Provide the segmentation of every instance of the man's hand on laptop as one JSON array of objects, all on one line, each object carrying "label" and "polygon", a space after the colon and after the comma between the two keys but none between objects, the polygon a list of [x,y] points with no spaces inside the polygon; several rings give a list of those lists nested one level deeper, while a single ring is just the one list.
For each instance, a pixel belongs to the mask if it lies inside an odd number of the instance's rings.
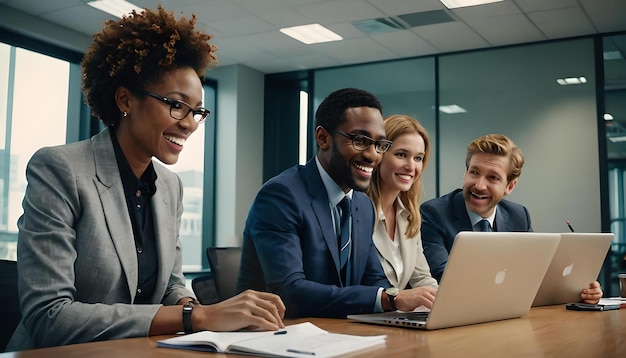
[{"label": "man's hand on laptop", "polygon": [[412,311],[420,306],[424,306],[430,309],[434,301],[437,291],[436,287],[426,286],[411,289],[401,290],[396,297],[394,301],[398,310],[403,311]]}]

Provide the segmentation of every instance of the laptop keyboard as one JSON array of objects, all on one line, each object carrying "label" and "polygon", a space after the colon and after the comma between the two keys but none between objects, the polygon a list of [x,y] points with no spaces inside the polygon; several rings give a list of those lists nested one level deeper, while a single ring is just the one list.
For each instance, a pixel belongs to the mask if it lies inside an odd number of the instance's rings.
[{"label": "laptop keyboard", "polygon": [[429,313],[430,312],[390,312],[386,313],[387,318],[391,318],[399,320],[416,321],[424,321],[428,319]]}]

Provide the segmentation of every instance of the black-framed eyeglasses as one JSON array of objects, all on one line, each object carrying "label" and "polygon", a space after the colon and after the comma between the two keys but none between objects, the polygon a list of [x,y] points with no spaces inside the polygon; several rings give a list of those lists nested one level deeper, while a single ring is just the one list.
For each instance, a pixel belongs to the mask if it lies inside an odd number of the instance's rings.
[{"label": "black-framed eyeglasses", "polygon": [[186,102],[180,100],[176,100],[161,96],[151,92],[143,91],[143,94],[155,98],[170,106],[170,116],[175,119],[180,120],[184,119],[190,112],[193,113],[193,118],[198,124],[203,123],[210,113],[210,111],[203,107],[198,107],[194,108]]},{"label": "black-framed eyeglasses", "polygon": [[377,153],[383,153],[389,150],[393,143],[392,141],[388,140],[374,140],[371,138],[364,135],[358,134],[349,134],[339,130],[335,130],[335,132],[340,134],[347,138],[351,139],[354,149],[359,151],[363,151],[368,149],[373,142],[374,146]]}]

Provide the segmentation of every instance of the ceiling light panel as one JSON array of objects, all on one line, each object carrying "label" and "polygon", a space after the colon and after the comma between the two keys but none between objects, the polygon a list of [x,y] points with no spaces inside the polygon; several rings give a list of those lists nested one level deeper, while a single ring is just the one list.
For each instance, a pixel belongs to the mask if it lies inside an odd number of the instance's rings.
[{"label": "ceiling light panel", "polygon": [[586,77],[580,76],[582,77],[575,77],[561,78],[557,79],[557,83],[560,85],[564,86],[569,85],[576,85],[588,83]]},{"label": "ceiling light panel", "polygon": [[329,42],[342,40],[343,38],[339,35],[326,28],[319,24],[312,24],[285,28],[281,28],[279,31],[297,40],[306,44],[311,44]]},{"label": "ceiling light panel", "polygon": [[456,8],[474,6],[481,5],[498,2],[502,1],[504,0],[440,0],[440,2],[444,4],[448,9]]},{"label": "ceiling light panel", "polygon": [[128,15],[134,10],[140,13],[143,9],[131,3],[124,0],[97,0],[88,2],[87,4],[102,11],[106,12],[119,18],[121,18],[126,15]]}]

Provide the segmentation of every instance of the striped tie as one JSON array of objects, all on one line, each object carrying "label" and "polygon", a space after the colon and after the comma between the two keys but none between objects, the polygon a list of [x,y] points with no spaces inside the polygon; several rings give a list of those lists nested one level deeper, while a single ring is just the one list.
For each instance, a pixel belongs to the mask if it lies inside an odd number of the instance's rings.
[{"label": "striped tie", "polygon": [[349,274],[347,274],[351,252],[351,203],[349,197],[345,196],[338,205],[340,217],[340,238],[339,242],[340,256],[340,266],[344,284],[349,286]]}]

